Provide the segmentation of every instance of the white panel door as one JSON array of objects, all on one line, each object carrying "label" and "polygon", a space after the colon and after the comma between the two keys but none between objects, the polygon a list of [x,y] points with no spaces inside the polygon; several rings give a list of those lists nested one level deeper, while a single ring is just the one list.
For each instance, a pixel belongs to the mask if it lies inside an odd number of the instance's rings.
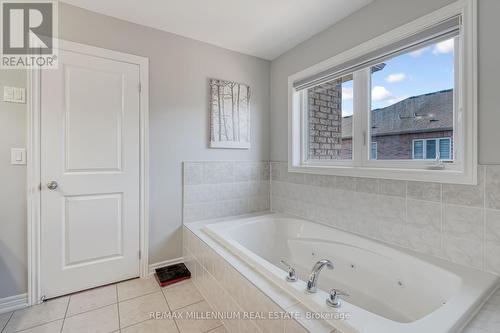
[{"label": "white panel door", "polygon": [[41,76],[41,286],[42,294],[49,298],[130,278],[139,276],[140,176],[140,148],[139,65],[69,51],[59,50],[59,69],[42,71]]}]

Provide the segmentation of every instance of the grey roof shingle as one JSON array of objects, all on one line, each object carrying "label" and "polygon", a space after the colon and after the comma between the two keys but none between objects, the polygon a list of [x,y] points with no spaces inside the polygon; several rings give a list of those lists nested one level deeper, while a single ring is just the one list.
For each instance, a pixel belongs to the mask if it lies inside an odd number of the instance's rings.
[{"label": "grey roof shingle", "polygon": [[[447,130],[453,129],[453,89],[449,89],[436,92],[410,97],[399,102],[384,108],[376,109],[371,111],[372,135],[376,136],[428,132]],[[342,138],[348,138],[352,136],[352,116],[342,118]]]}]

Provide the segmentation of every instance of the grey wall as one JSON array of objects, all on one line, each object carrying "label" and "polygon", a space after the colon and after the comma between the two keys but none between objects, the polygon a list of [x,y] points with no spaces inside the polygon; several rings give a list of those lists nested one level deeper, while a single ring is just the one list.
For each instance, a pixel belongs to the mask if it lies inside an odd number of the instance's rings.
[{"label": "grey wall", "polygon": [[27,111],[26,104],[19,104],[3,102],[3,86],[26,87],[26,73],[21,70],[0,70],[0,127],[0,177],[1,181],[0,192],[0,298],[19,294],[25,292],[27,287],[26,276],[26,264],[27,260],[26,239],[26,166],[14,166],[10,164],[10,148],[22,148],[26,146],[26,137]]},{"label": "grey wall", "polygon": [[[148,57],[150,62],[150,186],[150,264],[182,256],[182,219],[182,160],[240,160],[257,161],[269,159],[269,85],[270,62],[164,32],[98,14],[72,6],[59,3],[60,17],[59,22],[60,38],[86,44]],[[25,168],[9,166],[11,146],[25,146],[26,105],[16,105],[0,102],[0,171],[2,182],[0,192],[0,298],[26,292],[26,259]],[[251,110],[252,116],[251,150],[216,150],[207,148],[208,134],[208,81],[210,77],[232,80],[249,84],[252,90]],[[5,80],[10,85],[25,85],[25,77],[18,72],[1,71],[0,76],[0,87]]]},{"label": "grey wall", "polygon": [[[316,35],[273,61],[271,65],[271,160],[280,161],[287,161],[287,82],[288,76],[351,48],[370,39],[446,5],[454,0],[377,0],[324,31]],[[493,41],[498,39],[497,35],[500,28],[498,17],[500,10],[500,0],[478,0],[479,6],[479,40],[479,57],[478,61],[479,69],[479,162],[483,164],[500,164],[500,151],[497,144],[500,139],[498,128],[500,121],[500,94],[498,94],[498,78],[500,74],[500,67],[497,62],[500,57],[500,46]]]},{"label": "grey wall", "polygon": [[[182,37],[98,14],[72,6],[60,3],[60,38],[77,42],[148,57],[150,62],[150,187],[150,264],[182,256],[181,241],[182,161],[189,160],[269,160],[269,74],[270,62],[230,51]],[[252,129],[250,150],[215,150],[207,148],[208,132],[208,89],[207,80],[211,77],[232,80],[249,84],[252,90]]]}]

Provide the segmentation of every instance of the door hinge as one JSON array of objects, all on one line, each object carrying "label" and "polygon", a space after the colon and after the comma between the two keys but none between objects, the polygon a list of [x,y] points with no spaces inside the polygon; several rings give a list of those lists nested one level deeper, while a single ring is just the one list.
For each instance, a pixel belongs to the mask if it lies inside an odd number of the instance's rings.
[{"label": "door hinge", "polygon": [[140,82],[139,81],[138,88],[139,93],[141,93],[142,89],[142,86]]},{"label": "door hinge", "polygon": [[140,249],[138,252],[138,259],[141,259],[142,255]]}]

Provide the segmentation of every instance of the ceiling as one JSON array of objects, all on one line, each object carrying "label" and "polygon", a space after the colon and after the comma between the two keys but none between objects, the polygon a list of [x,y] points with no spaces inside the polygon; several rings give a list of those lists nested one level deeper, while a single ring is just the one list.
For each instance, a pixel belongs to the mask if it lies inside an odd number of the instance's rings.
[{"label": "ceiling", "polygon": [[271,60],[364,6],[374,0],[180,0],[61,0],[64,2],[93,11],[150,27],[166,31],[243,53]]}]

